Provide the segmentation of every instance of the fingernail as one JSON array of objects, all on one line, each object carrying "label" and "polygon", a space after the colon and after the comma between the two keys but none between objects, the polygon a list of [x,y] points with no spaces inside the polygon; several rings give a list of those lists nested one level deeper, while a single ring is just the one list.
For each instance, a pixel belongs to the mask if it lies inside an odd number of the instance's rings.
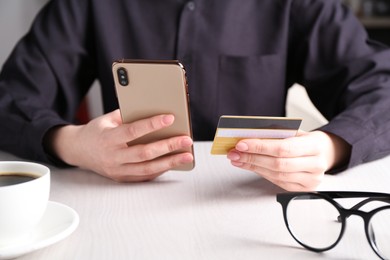
[{"label": "fingernail", "polygon": [[227,158],[233,161],[238,161],[240,159],[240,155],[238,153],[234,152],[229,152],[227,156]]},{"label": "fingernail", "polygon": [[164,115],[162,119],[163,123],[166,125],[170,125],[172,124],[174,120],[174,116],[172,115]]},{"label": "fingernail", "polygon": [[230,163],[234,166],[238,167],[242,167],[244,164],[245,163],[234,161],[233,161]]},{"label": "fingernail", "polygon": [[192,139],[188,137],[187,138],[183,138],[181,142],[181,145],[185,147],[188,147],[192,145],[193,143]]},{"label": "fingernail", "polygon": [[239,151],[247,151],[249,148],[247,144],[243,142],[238,142],[240,143],[236,144],[235,148]]},{"label": "fingernail", "polygon": [[181,161],[183,163],[188,163],[193,161],[193,156],[190,154],[184,154],[186,155],[182,156]]}]

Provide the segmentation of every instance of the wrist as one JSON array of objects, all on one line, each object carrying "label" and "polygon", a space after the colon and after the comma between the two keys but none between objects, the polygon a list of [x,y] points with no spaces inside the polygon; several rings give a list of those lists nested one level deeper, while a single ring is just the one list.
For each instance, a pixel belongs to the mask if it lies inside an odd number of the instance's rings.
[{"label": "wrist", "polygon": [[77,141],[75,141],[77,138],[77,133],[80,127],[81,126],[69,125],[59,126],[54,127],[47,132],[44,138],[44,142],[43,143],[45,151],[49,154],[50,157],[53,157],[61,161],[66,164],[75,166],[77,163]]},{"label": "wrist", "polygon": [[351,145],[342,138],[334,134],[327,132],[321,132],[327,137],[329,144],[330,149],[328,149],[327,154],[327,159],[329,163],[329,166],[327,170],[328,171],[339,168],[344,168],[348,163],[350,159],[351,151]]}]

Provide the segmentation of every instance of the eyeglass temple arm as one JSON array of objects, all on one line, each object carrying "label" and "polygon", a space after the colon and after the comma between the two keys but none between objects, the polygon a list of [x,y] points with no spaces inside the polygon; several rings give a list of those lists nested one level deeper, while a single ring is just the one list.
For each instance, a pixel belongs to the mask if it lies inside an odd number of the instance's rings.
[{"label": "eyeglass temple arm", "polygon": [[[386,203],[390,203],[390,198],[368,198],[364,200],[363,200],[355,205],[349,210],[357,210],[370,202],[375,201],[381,201]],[[337,218],[338,222],[341,222],[341,216],[338,216]],[[346,217],[349,217],[350,215],[351,214],[347,214]]]},{"label": "eyeglass temple arm", "polygon": [[353,210],[359,209],[360,208],[370,202],[375,201],[381,201],[386,203],[390,203],[390,198],[368,198],[360,202],[351,208]]}]

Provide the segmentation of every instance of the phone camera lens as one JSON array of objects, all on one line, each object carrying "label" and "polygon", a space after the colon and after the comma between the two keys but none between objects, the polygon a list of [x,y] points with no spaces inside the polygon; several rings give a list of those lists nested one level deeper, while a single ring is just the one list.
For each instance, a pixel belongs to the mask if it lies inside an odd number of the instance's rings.
[{"label": "phone camera lens", "polygon": [[117,74],[120,85],[125,86],[127,86],[129,84],[128,75],[126,69],[122,67],[120,67],[119,69],[118,67]]}]

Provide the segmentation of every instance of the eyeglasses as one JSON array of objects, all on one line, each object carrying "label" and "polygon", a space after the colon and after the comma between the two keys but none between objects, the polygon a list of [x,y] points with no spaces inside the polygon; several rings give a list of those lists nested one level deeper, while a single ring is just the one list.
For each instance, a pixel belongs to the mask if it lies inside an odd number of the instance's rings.
[{"label": "eyeglasses", "polygon": [[[284,220],[288,230],[292,236],[299,244],[308,249],[317,252],[322,252],[333,248],[342,239],[346,224],[346,219],[352,215],[357,215],[363,218],[366,236],[371,247],[381,259],[390,259],[390,195],[385,193],[357,192],[343,192],[334,191],[330,192],[297,192],[277,194],[277,201],[282,205]],[[347,198],[366,198],[347,210],[334,200]],[[383,202],[389,205],[381,206],[367,212],[360,209],[370,202]]]}]

